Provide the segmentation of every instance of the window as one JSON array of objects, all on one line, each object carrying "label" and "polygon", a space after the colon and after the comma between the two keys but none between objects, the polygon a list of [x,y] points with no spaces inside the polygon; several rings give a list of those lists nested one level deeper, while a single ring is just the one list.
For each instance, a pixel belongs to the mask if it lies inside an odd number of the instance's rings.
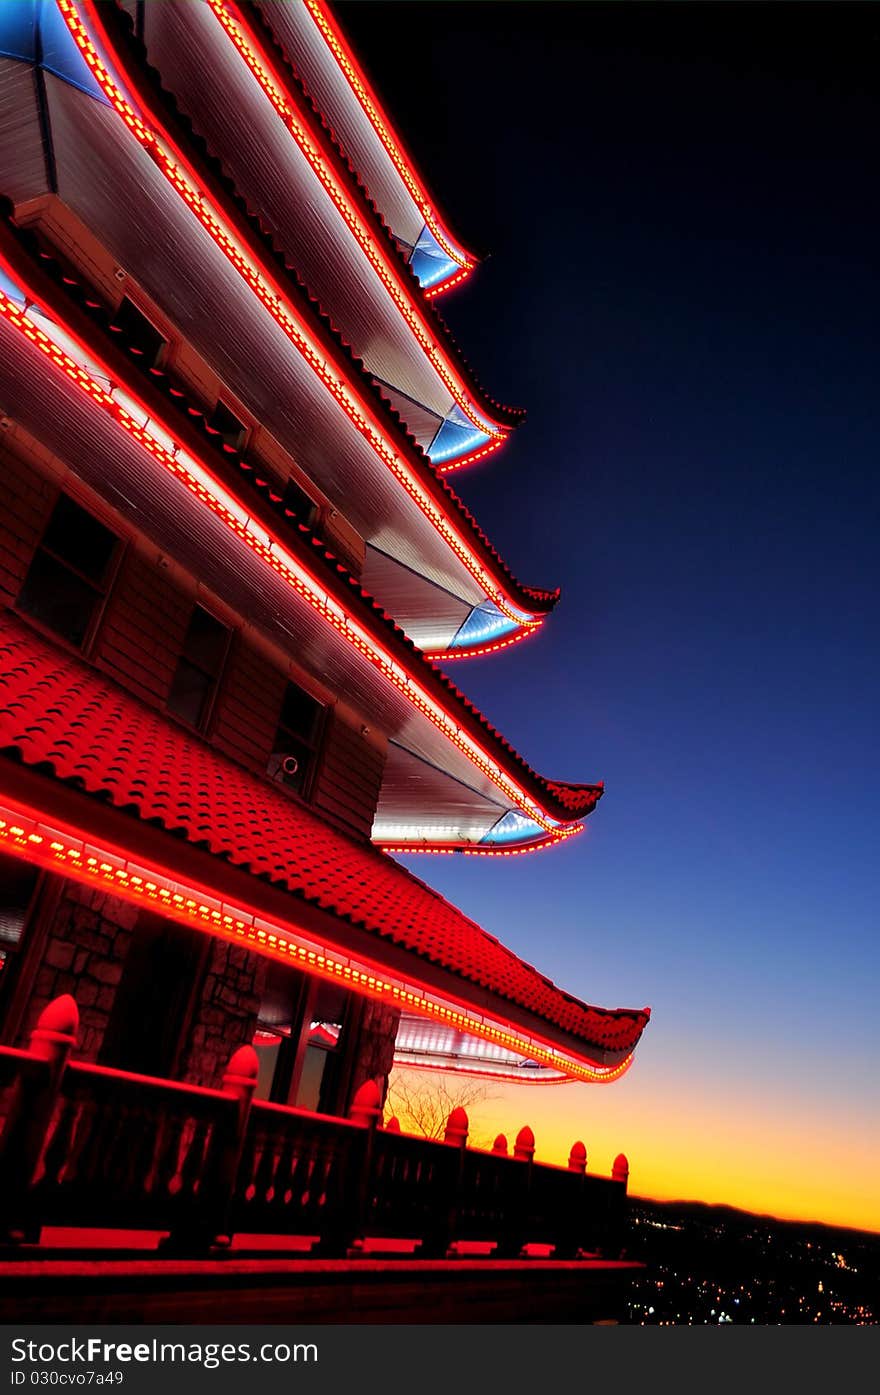
[{"label": "window", "polygon": [[200,605],[195,605],[185,637],[182,651],[167,700],[167,709],[195,728],[203,728],[208,719],[228,649],[230,630]]},{"label": "window", "polygon": [[288,966],[270,965],[254,1038],[259,1064],[257,1097],[323,1113],[337,1113],[343,1106],[346,1058],[346,1027],[351,1015],[352,994],[337,984],[316,981]]},{"label": "window", "polygon": [[311,1011],[308,1037],[294,1104],[299,1108],[325,1113],[336,1113],[342,1104],[339,1098],[343,1063],[342,1047],[351,994],[333,983],[321,983],[318,988]]},{"label": "window", "polygon": [[267,771],[270,776],[300,794],[306,795],[316,762],[323,725],[324,707],[296,684],[289,681],[286,689]]},{"label": "window", "polygon": [[242,449],[247,433],[245,426],[222,401],[218,401],[213,412],[206,422],[210,430],[220,435],[224,445],[235,451]]},{"label": "window", "polygon": [[119,335],[128,349],[142,360],[147,367],[156,366],[168,342],[147,318],[128,297],[124,297],[109,327]]},{"label": "window", "polygon": [[297,522],[309,528],[314,527],[318,514],[318,506],[296,482],[293,478],[290,478],[285,487],[283,498],[283,506],[294,514]]},{"label": "window", "polygon": [[77,646],[82,647],[91,633],[107,591],[119,540],[114,534],[70,497],[62,493],[56,504],[41,542],[34,556],[17,602],[21,610]]},{"label": "window", "polygon": [[0,1021],[4,1018],[12,996],[24,933],[36,898],[39,872],[24,861],[0,853]]}]

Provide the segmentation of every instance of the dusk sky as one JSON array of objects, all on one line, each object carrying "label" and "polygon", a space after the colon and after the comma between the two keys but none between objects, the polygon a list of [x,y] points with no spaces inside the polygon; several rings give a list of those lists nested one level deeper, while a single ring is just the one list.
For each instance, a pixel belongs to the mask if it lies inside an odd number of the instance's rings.
[{"label": "dusk sky", "polygon": [[610,1087],[511,1088],[481,1108],[483,1130],[534,1128],[539,1158],[562,1162],[575,1137],[586,1141],[591,1170],[607,1173],[618,1150],[629,1154],[633,1195],[701,1198],[773,1213],[880,1230],[880,1110],[878,768],[878,195],[880,10],[838,4],[407,3],[339,3],[335,9],[455,233],[487,258],[468,283],[437,302],[490,394],[528,410],[528,420],[502,452],[450,479],[523,583],[564,589],[541,635],[492,658],[448,665],[451,676],[543,775],[606,783],[606,793],[581,838],[533,856],[502,859],[408,857],[406,864],[563,987],[597,1005],[653,1008],[630,1075]]}]

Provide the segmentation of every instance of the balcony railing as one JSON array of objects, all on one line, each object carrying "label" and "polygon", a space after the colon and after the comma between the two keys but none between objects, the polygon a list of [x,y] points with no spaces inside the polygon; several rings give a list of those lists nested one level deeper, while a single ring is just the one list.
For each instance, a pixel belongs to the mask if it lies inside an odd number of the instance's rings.
[{"label": "balcony railing", "polygon": [[567,1168],[535,1163],[532,1130],[521,1129],[511,1156],[500,1138],[492,1152],[467,1147],[468,1118],[460,1108],[450,1114],[443,1143],[382,1127],[378,1087],[371,1081],[360,1088],[347,1120],[254,1100],[258,1061],[252,1047],[241,1047],[231,1059],[219,1091],[70,1060],[79,1022],[75,1002],[68,995],[47,1006],[25,1051],[0,1047],[0,1229],[7,1242],[37,1242],[44,1226],[164,1232],[160,1247],[167,1254],[200,1254],[231,1243],[234,1234],[313,1238],[312,1255],[356,1257],[371,1239],[416,1241],[418,1257],[445,1257],[461,1242],[485,1241],[494,1256],[516,1257],[530,1245],[552,1246],[553,1258],[619,1255],[626,1209],[627,1163],[619,1156],[611,1179],[587,1174],[584,1145],[575,1144]]}]

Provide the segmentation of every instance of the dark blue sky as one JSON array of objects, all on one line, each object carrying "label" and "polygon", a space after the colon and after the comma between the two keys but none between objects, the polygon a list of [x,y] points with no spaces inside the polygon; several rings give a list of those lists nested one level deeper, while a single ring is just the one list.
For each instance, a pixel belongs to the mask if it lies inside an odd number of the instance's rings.
[{"label": "dark blue sky", "polygon": [[531,858],[412,859],[407,864],[568,989],[602,1005],[651,1003],[655,1014],[623,1090],[666,1090],[686,1114],[695,1080],[746,1107],[752,1089],[764,1098],[767,1116],[791,1111],[791,1147],[807,1130],[870,1140],[880,1169],[878,990],[878,503],[878,193],[880,9],[847,5],[342,3],[335,9],[457,234],[489,257],[468,284],[437,302],[489,392],[528,409],[527,423],[501,453],[451,479],[521,581],[564,588],[561,604],[539,637],[494,658],[451,666],[451,675],[539,770],[562,779],[605,779],[607,793],[580,840]]}]

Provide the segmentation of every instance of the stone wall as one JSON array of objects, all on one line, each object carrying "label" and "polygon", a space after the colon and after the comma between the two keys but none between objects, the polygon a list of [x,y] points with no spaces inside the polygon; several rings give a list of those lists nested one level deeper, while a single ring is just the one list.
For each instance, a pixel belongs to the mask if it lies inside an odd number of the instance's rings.
[{"label": "stone wall", "polygon": [[180,1078],[197,1085],[216,1088],[220,1086],[224,1069],[230,1057],[238,1047],[252,1040],[265,984],[268,960],[241,947],[215,940],[212,944],[203,986],[192,1011],[188,1047],[182,1059]]}]

